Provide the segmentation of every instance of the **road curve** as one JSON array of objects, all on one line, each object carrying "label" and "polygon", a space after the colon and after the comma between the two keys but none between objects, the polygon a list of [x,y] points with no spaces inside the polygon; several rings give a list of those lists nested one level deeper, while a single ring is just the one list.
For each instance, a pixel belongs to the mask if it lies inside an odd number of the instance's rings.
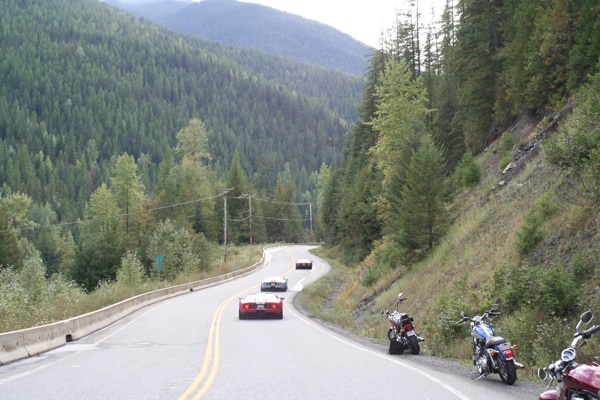
[{"label": "road curve", "polygon": [[[508,387],[493,377],[481,381],[438,367],[425,365],[426,356],[388,355],[380,347],[354,340],[342,331],[333,330],[315,322],[294,308],[293,299],[303,287],[329,271],[327,263],[309,253],[310,246],[284,246],[268,250],[264,267],[250,275],[213,287],[176,297],[144,308],[94,334],[42,355],[0,366],[0,399],[182,399],[380,399],[389,397],[407,399],[475,399],[498,400],[526,398],[519,382],[513,387]],[[285,295],[284,320],[238,320],[237,298],[258,289],[262,277],[282,275],[288,278],[290,290]],[[294,270],[294,261],[303,258],[314,259],[314,270]]]}]

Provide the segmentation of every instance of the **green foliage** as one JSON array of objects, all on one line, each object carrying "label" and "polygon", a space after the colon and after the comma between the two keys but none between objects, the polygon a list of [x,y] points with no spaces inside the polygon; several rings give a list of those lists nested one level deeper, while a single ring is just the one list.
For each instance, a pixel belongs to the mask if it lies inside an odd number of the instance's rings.
[{"label": "green foliage", "polygon": [[143,213],[146,200],[145,189],[137,170],[137,165],[133,157],[127,154],[119,156],[113,169],[111,179],[112,190],[116,205],[124,214],[120,220],[123,232],[124,247],[128,249],[137,249],[144,240],[144,229],[146,225],[147,215]]},{"label": "green foliage", "polygon": [[498,166],[498,168],[499,172],[503,172],[506,167],[513,161],[512,156],[508,155],[504,155],[504,157],[503,155],[499,161]]},{"label": "green foliage", "polygon": [[525,222],[517,233],[517,239],[515,243],[515,248],[520,255],[527,255],[544,239],[544,233],[540,230],[542,225],[558,210],[558,206],[552,192],[547,192],[538,199],[537,203],[528,210],[525,218]]},{"label": "green foliage", "polygon": [[515,136],[507,132],[503,132],[501,136],[500,141],[498,148],[498,152],[501,154],[510,153],[515,143]]},{"label": "green foliage", "polygon": [[361,277],[361,284],[364,286],[370,286],[377,282],[381,277],[383,273],[382,271],[382,267],[379,263],[368,267],[367,269]]},{"label": "green foliage", "polygon": [[40,259],[29,259],[24,262],[23,268],[18,271],[12,268],[0,269],[0,332],[6,332],[45,324],[51,322],[56,318],[62,319],[73,307],[77,307],[84,295],[81,289],[75,285],[72,281],[64,279],[61,275],[55,275],[49,280],[44,279],[45,268]]},{"label": "green foliage", "polygon": [[471,151],[466,151],[452,174],[451,181],[456,189],[465,188],[471,188],[480,182],[483,174],[480,166],[475,160]]},{"label": "green foliage", "polygon": [[507,265],[494,273],[494,281],[495,293],[500,299],[502,306],[513,312],[526,308],[532,308],[547,316],[554,315],[560,317],[572,317],[577,309],[580,299],[583,293],[580,287],[574,278],[573,273],[556,266],[549,268],[545,268],[538,266],[523,266]]},{"label": "green foliage", "polygon": [[[146,258],[152,262],[156,256],[163,256],[163,269],[160,273],[161,279],[173,279],[179,272],[184,271],[188,273],[200,270],[201,266],[201,259],[197,254],[194,247],[194,236],[187,230],[183,228],[177,228],[173,222],[168,219],[158,224],[154,232],[150,235],[148,247],[146,251]],[[157,273],[156,268],[152,268],[153,273]]]},{"label": "green foliage", "polygon": [[145,270],[140,260],[135,252],[131,252],[127,251],[121,259],[121,266],[117,272],[116,283],[123,286],[132,287],[140,286],[144,279],[145,275]]},{"label": "green foliage", "polygon": [[499,25],[500,8],[498,2],[476,0],[468,2],[462,2],[462,9],[460,15],[460,23],[456,32],[457,45],[455,50],[454,67],[452,72],[456,74],[459,82],[457,96],[460,116],[464,133],[464,140],[467,148],[476,153],[486,146],[490,139],[497,78],[499,72],[496,62],[496,56],[500,46],[499,38],[496,33]]},{"label": "green foliage", "polygon": [[392,191],[398,174],[403,175],[399,170],[403,165],[397,161],[402,159],[402,153],[413,149],[407,141],[411,134],[418,130],[419,122],[427,113],[425,106],[425,93],[419,80],[413,80],[411,71],[404,61],[389,60],[380,85],[375,88],[378,99],[376,116],[370,123],[375,131],[379,132],[379,139],[370,150],[376,158],[384,177],[382,184],[383,191]]},{"label": "green foliage", "polygon": [[3,206],[0,204],[0,272],[4,268],[8,268],[13,267],[19,269],[22,265],[22,258],[18,251],[17,241],[14,234],[10,230],[10,226]]},{"label": "green foliage", "polygon": [[389,269],[396,269],[400,264],[401,260],[405,259],[406,249],[398,245],[400,240],[395,235],[390,235],[383,240],[377,243],[373,252],[378,266]]},{"label": "green foliage", "polygon": [[279,175],[272,203],[265,208],[266,214],[271,221],[267,226],[267,231],[270,242],[276,242],[299,243],[305,240],[305,236],[302,223],[302,218],[296,204],[292,201],[295,190],[293,182],[289,180],[286,183],[281,175]]},{"label": "green foliage", "polygon": [[569,171],[581,180],[585,191],[594,204],[600,203],[600,124],[598,117],[600,110],[600,73],[596,73],[591,79],[589,84],[582,88],[572,115],[568,117],[566,122],[559,129],[558,134],[551,138],[545,147],[546,152],[549,162]]},{"label": "green foliage", "polygon": [[429,136],[425,136],[420,148],[412,157],[407,170],[407,177],[402,192],[402,200],[399,206],[398,219],[398,226],[400,230],[400,241],[403,247],[413,251],[424,249],[431,249],[443,235],[447,219],[443,197],[445,190],[444,164],[441,154]]},{"label": "green foliage", "polygon": [[595,265],[598,265],[600,260],[599,256],[587,256],[580,253],[576,253],[571,261],[571,270],[575,280],[580,283],[583,283],[589,280],[589,277],[594,275],[595,270]]},{"label": "green foliage", "polygon": [[[464,331],[464,327],[456,323],[460,316],[462,310],[468,315],[470,311],[468,304],[461,299],[454,298],[446,293],[441,293],[434,308],[431,313],[438,318],[428,324],[428,340],[434,348],[447,349],[447,344],[456,338],[458,334]],[[434,327],[429,325],[434,324]]]}]

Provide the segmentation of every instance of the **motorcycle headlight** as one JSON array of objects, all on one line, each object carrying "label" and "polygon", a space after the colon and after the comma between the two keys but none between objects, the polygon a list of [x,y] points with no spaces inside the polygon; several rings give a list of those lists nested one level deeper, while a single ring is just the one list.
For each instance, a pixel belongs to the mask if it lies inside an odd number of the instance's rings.
[{"label": "motorcycle headlight", "polygon": [[564,350],[563,350],[561,354],[561,360],[564,362],[568,363],[574,360],[576,355],[576,350],[573,348],[568,348]]}]

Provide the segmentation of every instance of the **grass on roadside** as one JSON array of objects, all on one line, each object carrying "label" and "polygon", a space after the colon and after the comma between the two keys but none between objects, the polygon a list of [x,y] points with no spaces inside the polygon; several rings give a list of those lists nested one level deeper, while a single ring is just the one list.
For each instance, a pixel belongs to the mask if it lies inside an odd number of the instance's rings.
[{"label": "grass on roadside", "polygon": [[101,282],[96,289],[88,294],[73,282],[59,275],[54,276],[50,279],[44,278],[45,268],[40,260],[28,260],[20,272],[9,269],[0,270],[0,333],[18,330],[48,324],[94,311],[144,293],[189,282],[193,282],[238,270],[253,265],[261,259],[263,247],[258,245],[250,246],[229,246],[228,251],[227,263],[222,260],[219,246],[215,245],[211,252],[213,261],[209,270],[190,273],[181,273],[171,280],[160,280],[155,277],[146,277],[134,286],[123,285],[116,282]]}]

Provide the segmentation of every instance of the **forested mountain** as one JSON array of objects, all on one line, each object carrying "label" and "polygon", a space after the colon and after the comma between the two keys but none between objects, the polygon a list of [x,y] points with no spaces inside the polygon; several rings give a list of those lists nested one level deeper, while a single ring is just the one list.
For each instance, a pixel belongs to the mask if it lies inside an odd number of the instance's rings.
[{"label": "forested mountain", "polygon": [[141,16],[175,31],[194,35],[231,46],[256,49],[263,52],[303,62],[322,66],[328,69],[334,69],[362,76],[368,65],[368,58],[372,50],[368,46],[329,26],[265,6],[233,0],[206,0],[192,3],[173,0],[150,0],[142,2],[123,0],[105,0],[110,4]]},{"label": "forested mountain", "polygon": [[[227,231],[230,244],[306,240],[311,222],[308,205],[316,198],[316,175],[321,165],[335,162],[355,120],[365,82],[363,77],[287,60],[253,50],[225,47],[213,42],[176,33],[94,0],[52,0],[43,2],[10,0],[0,3],[0,209],[0,269],[44,266],[47,277],[58,272],[91,290],[100,282],[114,280],[123,255],[138,259],[149,272],[155,254],[170,253],[170,271],[161,277],[174,277],[179,270],[196,271],[206,267],[206,243],[223,242],[223,196],[230,195],[228,216],[232,220]],[[248,219],[247,207],[252,205],[254,222]]]},{"label": "forested mountain", "polygon": [[355,126],[341,163],[323,171],[320,178],[320,216],[323,230],[321,236],[331,244],[340,245],[350,260],[362,260],[385,238],[405,262],[421,257],[441,239],[448,221],[445,208],[452,194],[465,183],[451,175],[472,172],[473,158],[502,136],[513,121],[523,115],[531,115],[541,119],[566,105],[590,76],[598,72],[600,52],[600,10],[597,1],[587,0],[578,2],[513,0],[509,1],[448,1],[440,21],[424,28],[414,8],[400,11],[398,21],[382,50],[373,58],[367,77],[366,95],[361,106],[361,121]]},{"label": "forested mountain", "polygon": [[[250,175],[260,173],[267,191],[274,188],[278,172],[286,168],[293,178],[316,171],[323,162],[330,163],[343,142],[356,115],[356,107],[362,94],[362,78],[291,62],[249,50],[226,49],[212,42],[180,36],[94,1],[56,0],[42,3],[12,1],[2,2],[2,48],[0,98],[0,181],[11,190],[25,192],[41,203],[49,202],[61,218],[76,219],[90,195],[107,178],[115,156],[124,153],[132,154],[143,166],[146,187],[152,192],[159,163],[175,144],[175,133],[194,118],[201,118],[210,134],[209,143],[213,166],[219,176],[226,176],[235,148],[239,148],[244,171]],[[301,185],[303,190],[308,190],[306,179]]]}]

